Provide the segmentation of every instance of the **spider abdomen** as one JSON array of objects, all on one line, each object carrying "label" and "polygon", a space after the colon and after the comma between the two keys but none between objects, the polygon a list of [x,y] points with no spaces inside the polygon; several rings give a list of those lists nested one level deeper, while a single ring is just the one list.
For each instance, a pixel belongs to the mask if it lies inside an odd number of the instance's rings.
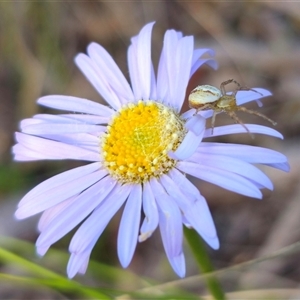
[{"label": "spider abdomen", "polygon": [[200,85],[191,91],[191,92],[188,99],[190,108],[200,109],[201,111],[201,108],[207,109],[208,104],[213,103],[214,103],[218,100],[219,100],[222,95],[220,90],[217,88],[213,86],[209,85]]}]

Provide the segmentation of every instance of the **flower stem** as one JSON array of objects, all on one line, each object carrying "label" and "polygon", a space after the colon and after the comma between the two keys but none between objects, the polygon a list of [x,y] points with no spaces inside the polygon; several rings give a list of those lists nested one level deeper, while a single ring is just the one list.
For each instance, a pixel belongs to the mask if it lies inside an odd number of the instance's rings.
[{"label": "flower stem", "polygon": [[[195,230],[188,229],[184,226],[184,231],[185,237],[190,247],[199,267],[201,273],[209,273],[214,271],[213,267],[206,250],[203,241],[195,231]],[[206,282],[207,287],[214,299],[219,300],[225,300],[226,298],[222,288],[217,278],[213,277],[207,277]]]}]

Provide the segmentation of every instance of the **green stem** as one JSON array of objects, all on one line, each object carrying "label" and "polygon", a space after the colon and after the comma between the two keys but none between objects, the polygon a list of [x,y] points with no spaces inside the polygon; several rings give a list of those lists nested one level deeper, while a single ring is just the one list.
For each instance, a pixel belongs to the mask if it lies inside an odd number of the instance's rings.
[{"label": "green stem", "polygon": [[48,286],[64,292],[66,291],[73,292],[92,299],[110,299],[110,297],[101,292],[96,290],[92,288],[86,287],[75,281],[66,279],[66,278],[39,265],[29,261],[11,252],[0,247],[0,261],[17,265],[22,268],[33,274],[37,275],[40,278],[29,278],[7,274],[0,273],[0,280],[6,280],[40,284]]},{"label": "green stem", "polygon": [[[190,247],[199,267],[201,273],[207,273],[215,271],[205,248],[205,246],[202,240],[196,232],[195,230],[191,230],[184,227],[184,231],[185,237]],[[222,300],[226,299],[225,295],[221,286],[217,278],[213,277],[207,277],[206,280],[206,284],[208,289],[216,300]]]}]

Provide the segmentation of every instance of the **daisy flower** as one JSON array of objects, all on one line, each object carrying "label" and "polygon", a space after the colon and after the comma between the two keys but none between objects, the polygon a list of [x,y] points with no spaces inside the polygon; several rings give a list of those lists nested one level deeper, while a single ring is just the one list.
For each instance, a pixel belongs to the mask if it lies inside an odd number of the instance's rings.
[{"label": "daisy flower", "polygon": [[[69,245],[70,257],[67,268],[68,277],[72,278],[78,273],[85,273],[93,247],[115,213],[124,205],[117,238],[117,251],[121,265],[126,268],[132,259],[137,243],[146,240],[159,227],[165,252],[174,271],[182,278],[185,274],[185,261],[182,248],[183,238],[183,225],[194,228],[210,247],[217,250],[219,243],[214,223],[206,201],[199,191],[187,178],[188,174],[240,194],[255,198],[262,198],[261,188],[272,189],[272,183],[264,173],[251,164],[258,163],[284,170],[288,169],[286,156],[272,150],[253,146],[207,142],[203,140],[208,137],[246,132],[240,124],[216,127],[213,134],[205,126],[209,111],[194,115],[195,110],[190,110],[180,115],[189,79],[201,65],[208,64],[215,69],[217,63],[211,58],[201,58],[204,53],[214,55],[211,49],[194,49],[194,40],[192,36],[183,37],[182,33],[171,30],[166,31],[156,75],[151,59],[151,33],[154,22],[143,27],[138,35],[132,38],[128,51],[128,63],[131,86],[127,81],[109,54],[99,44],[91,43],[87,49],[87,54],[78,54],[75,59],[76,64],[94,87],[110,106],[106,106],[89,100],[70,96],[54,95],[41,97],[37,102],[43,106],[71,112],[65,115],[39,114],[20,122],[21,132],[16,133],[17,144],[13,147],[14,159],[20,161],[70,159],[86,161],[90,163],[59,174],[41,183],[26,194],[20,202],[15,215],[19,220],[43,212],[38,224],[40,234],[36,244],[38,254],[44,255],[49,247],[81,223]],[[238,105],[270,95],[265,89],[256,89],[260,94],[250,91],[240,91],[237,96]],[[281,134],[271,128],[246,123],[248,131],[282,138]]]}]

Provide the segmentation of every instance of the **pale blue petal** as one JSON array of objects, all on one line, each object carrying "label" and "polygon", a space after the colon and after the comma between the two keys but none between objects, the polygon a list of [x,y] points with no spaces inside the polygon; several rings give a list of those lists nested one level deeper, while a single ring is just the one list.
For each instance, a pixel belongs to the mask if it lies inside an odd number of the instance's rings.
[{"label": "pale blue petal", "polygon": [[44,256],[49,249],[51,245],[47,245],[49,246],[37,247],[36,246],[36,251],[39,256]]},{"label": "pale blue petal", "polygon": [[212,59],[200,59],[192,66],[190,74],[190,79],[194,73],[203,65],[205,64],[211,67],[212,69],[217,70],[218,68],[218,64],[216,60]]},{"label": "pale blue petal", "polygon": [[94,125],[79,123],[62,124],[44,123],[39,123],[41,124],[37,124],[28,126],[22,128],[22,131],[25,133],[34,135],[47,134],[73,133],[90,133],[94,132],[96,133],[105,131],[107,127],[105,126],[98,125]]},{"label": "pale blue petal", "polygon": [[111,118],[109,117],[92,115],[80,114],[62,114],[60,115],[71,120],[75,120],[80,121],[84,123],[93,124],[107,124],[110,122]]},{"label": "pale blue petal", "polygon": [[56,135],[41,134],[38,136],[48,139],[56,141],[65,143],[67,144],[79,146],[85,149],[90,150],[98,154],[99,156],[99,136],[94,136],[93,134],[83,133],[78,133],[74,134],[54,134]]},{"label": "pale blue petal", "polygon": [[145,25],[137,36],[132,38],[132,43],[128,50],[128,61],[129,73],[134,94],[136,100],[147,100],[150,98],[151,88],[151,70],[152,66],[151,57],[151,35],[154,22]]},{"label": "pale blue petal", "polygon": [[190,73],[193,53],[194,43],[194,36],[187,36],[180,39],[177,44],[176,54],[172,63],[176,65],[175,73],[169,74],[170,78],[172,76],[174,82],[174,86],[170,90],[170,96],[169,103],[174,107],[176,111],[180,111],[185,98],[186,90],[190,77]]},{"label": "pale blue petal", "polygon": [[142,93],[139,84],[138,71],[138,67],[136,63],[135,56],[136,52],[135,45],[131,44],[128,48],[127,53],[127,62],[129,70],[130,80],[135,99],[134,100],[133,102],[136,102],[138,100],[142,100]]},{"label": "pale blue petal", "polygon": [[[68,124],[73,123],[74,125],[74,121],[61,115],[45,114],[37,114],[32,117],[32,118],[36,120],[36,119],[40,121],[39,123],[49,123]],[[20,128],[22,128],[26,127],[23,122],[23,127]],[[97,117],[99,116],[95,116],[93,117]],[[26,126],[30,125],[32,124],[29,124]]]},{"label": "pale blue petal", "polygon": [[89,114],[109,117],[113,115],[114,111],[108,107],[97,102],[86,99],[71,96],[55,95],[51,95],[47,96],[44,96],[38,99],[37,103],[41,105],[57,109],[70,111],[73,112],[85,113]]},{"label": "pale blue petal", "polygon": [[258,92],[251,91],[253,90],[245,91],[238,91],[238,94],[237,92],[236,97],[237,105],[242,105],[249,102],[263,98],[269,96],[273,95],[272,94],[271,92],[265,89],[261,88],[254,88],[252,89]]},{"label": "pale blue petal", "polygon": [[103,231],[106,227],[108,223],[115,214],[119,209],[127,198],[132,189],[132,185],[126,184],[121,186],[118,182],[117,184],[111,192],[100,204],[87,219],[80,227],[76,232],[73,237],[70,243],[69,250],[71,252],[77,253],[85,251],[90,243],[92,243],[95,237],[99,238]]},{"label": "pale blue petal", "polygon": [[139,73],[139,77],[142,95],[142,99],[146,99],[146,100],[150,99],[151,85],[151,70],[152,66],[151,55],[151,39],[152,29],[155,22],[152,22],[143,27],[139,34],[137,38],[136,56]]},{"label": "pale blue petal", "polygon": [[91,186],[95,183],[100,180],[107,174],[107,170],[101,170],[81,177],[70,182],[68,182],[52,189],[48,189],[46,194],[40,195],[35,196],[30,198],[24,203],[20,203],[15,215],[18,219],[28,217],[43,211],[83,191]]},{"label": "pale blue petal", "polygon": [[204,64],[206,63],[212,67],[213,69],[217,69],[218,67],[218,63],[213,59],[203,59],[199,58],[204,54],[207,53],[211,56],[215,56],[215,52],[211,49],[195,49],[193,54],[192,65],[190,75],[191,78],[195,72]]},{"label": "pale blue petal", "polygon": [[205,143],[201,143],[197,150],[198,153],[202,153],[222,155],[228,156],[245,161],[251,163],[259,163],[263,164],[270,163],[285,163],[287,160],[286,156],[274,150],[261,147],[246,145],[226,143],[203,142]]},{"label": "pale blue petal", "polygon": [[183,253],[182,252],[178,255],[174,256],[169,256],[167,255],[169,261],[173,269],[177,275],[181,278],[185,277],[186,267],[185,262],[185,258]]},{"label": "pale blue petal", "polygon": [[81,274],[85,274],[88,266],[89,260],[90,257],[87,254],[85,258],[84,256],[82,259],[82,263],[79,269],[78,268],[78,273]]},{"label": "pale blue petal", "polygon": [[208,245],[214,249],[219,249],[220,245],[213,219],[212,217],[205,198],[201,196],[198,200],[193,203],[188,209],[184,210],[185,217],[189,223],[200,235],[205,241]]},{"label": "pale blue petal", "polygon": [[196,64],[198,60],[199,60],[201,56],[207,53],[208,53],[209,56],[215,56],[215,51],[213,49],[205,48],[197,48],[199,49],[195,49],[193,53],[192,64],[192,65]]},{"label": "pale blue petal", "polygon": [[91,245],[88,250],[87,250],[84,252],[76,253],[72,253],[69,260],[67,267],[67,270],[68,278],[71,279],[78,273],[82,273],[81,274],[85,273],[88,263],[91,252],[94,245]]},{"label": "pale blue petal", "polygon": [[118,97],[122,102],[124,104],[129,101],[133,101],[134,97],[131,88],[123,74],[109,53],[100,45],[96,43],[92,43],[88,45],[87,51],[90,57],[93,61],[98,67],[105,76],[106,81],[108,86],[108,89]]},{"label": "pale blue petal", "polygon": [[[61,114],[57,115],[47,114],[35,114],[32,119],[26,119],[20,122],[21,128],[21,129],[27,126],[44,122],[45,123],[54,123],[77,124],[78,122],[88,124],[106,124],[110,121],[111,117],[94,115],[80,114]],[[25,122],[29,120],[32,120],[32,122]]]},{"label": "pale blue petal", "polygon": [[[184,256],[182,250],[182,221],[181,214],[177,206],[172,203],[172,199],[166,195],[161,197],[161,195],[156,198],[158,203],[159,211],[159,223],[160,231],[165,251],[169,261],[172,267],[177,274],[181,277],[185,277],[185,261]],[[157,188],[156,184],[153,184],[153,190],[156,190]]]},{"label": "pale blue petal", "polygon": [[159,179],[159,181],[162,185],[168,194],[170,196],[174,199],[172,200],[175,201],[181,210],[185,209],[191,205],[191,203],[195,201],[197,199],[188,200],[187,198],[177,186],[177,182],[176,185],[173,180],[168,176],[166,175],[162,175]]},{"label": "pale blue petal", "polygon": [[179,171],[175,168],[174,168],[170,170],[168,174],[176,184],[180,190],[190,198],[193,198],[198,199],[201,195],[199,191],[186,177],[186,175]]},{"label": "pale blue petal", "polygon": [[195,115],[190,118],[189,118],[185,124],[185,126],[188,130],[192,131],[195,135],[199,135],[204,133],[203,132],[205,129],[206,120],[201,116],[199,115]]},{"label": "pale blue petal", "polygon": [[136,246],[138,240],[138,236],[140,221],[141,212],[142,196],[142,188],[140,184],[136,184],[138,185],[134,185],[129,196],[124,209],[119,228],[118,237],[118,241],[117,245],[118,255],[121,265],[125,268],[129,265],[132,259]]},{"label": "pale blue petal", "polygon": [[107,82],[105,75],[93,61],[91,58],[84,54],[80,53],[75,58],[75,62],[78,67],[88,80],[98,92],[105,100],[110,106],[117,110],[121,107],[121,103],[119,99],[116,94],[111,91]]},{"label": "pale blue petal", "polygon": [[[94,152],[80,147],[42,138],[21,133],[16,132],[16,139],[22,146],[28,148],[24,154],[26,154],[27,150],[35,152],[40,153],[44,156],[48,157],[48,159],[59,159],[57,160],[66,159],[70,159],[92,161],[99,161],[100,157],[99,152]],[[18,152],[16,148],[13,148],[13,153],[17,154]],[[39,156],[36,157],[39,158]]]},{"label": "pale blue petal", "polygon": [[99,151],[99,140],[106,134],[103,132],[98,132],[96,133],[78,133],[74,134],[70,133],[52,134],[39,134],[38,136],[45,139],[63,143],[70,145],[71,145],[82,148],[86,150],[91,151],[99,155],[101,154],[101,148]]},{"label": "pale blue petal", "polygon": [[284,162],[286,163],[269,163],[265,164],[265,165],[275,168],[279,169],[283,171],[288,172],[290,171],[290,166],[288,162]]},{"label": "pale blue petal", "polygon": [[181,254],[182,250],[182,242],[183,238],[182,225],[182,220],[181,213],[178,207],[174,202],[172,198],[168,195],[159,182],[154,178],[150,180],[150,184],[159,209],[159,224],[162,237],[163,244],[168,257],[175,257]]},{"label": "pale blue petal", "polygon": [[175,152],[171,151],[167,154],[172,158],[178,160],[184,160],[190,157],[196,150],[201,142],[205,131],[203,129],[202,134],[196,135],[191,131],[188,131],[179,147],[174,151]]},{"label": "pale blue petal", "polygon": [[[89,167],[85,166],[86,168],[82,167],[65,172],[55,176],[43,182],[23,197],[23,198],[19,203],[15,216],[20,219],[28,217],[38,213],[47,209],[87,189],[106,175],[108,171],[103,170],[92,172],[94,166]],[[70,174],[70,179],[65,177]]]},{"label": "pale blue petal", "polygon": [[178,36],[175,30],[167,30],[164,35],[163,48],[162,50],[158,68],[157,83],[157,94],[158,98],[162,100],[168,105],[172,103],[170,99],[170,91],[175,89],[176,87],[175,81],[173,77],[176,71],[176,67],[175,58],[178,40]]},{"label": "pale blue petal", "polygon": [[156,79],[153,63],[151,63],[151,78],[150,99],[157,99],[158,102],[160,102],[160,99],[158,99],[157,94],[157,88]]},{"label": "pale blue petal", "polygon": [[248,180],[241,176],[237,174],[219,169],[214,167],[201,165],[195,163],[189,162],[177,162],[177,168],[181,171],[201,179],[217,185],[228,190],[244,195],[251,197],[260,199],[262,198],[262,194],[258,188]]},{"label": "pale blue petal", "polygon": [[227,156],[218,155],[209,153],[207,154],[201,153],[196,153],[187,160],[196,163],[200,166],[206,166],[221,169],[228,172],[231,172],[252,180],[271,190],[273,189],[273,185],[270,179],[261,171],[257,168],[250,164],[239,159],[234,158]]},{"label": "pale blue petal", "polygon": [[[211,128],[205,130],[204,137],[205,138],[230,134],[244,133],[248,134],[244,127],[239,124],[235,124],[231,125],[227,125],[218,127],[214,127],[214,131],[212,135],[211,130]],[[283,139],[283,137],[281,133],[269,127],[253,124],[245,124],[245,125],[251,133],[254,133],[263,134]]]},{"label": "pale blue petal", "polygon": [[40,124],[44,122],[41,120],[30,118],[26,118],[28,119],[24,119],[19,123],[19,127],[21,130],[27,126],[35,125],[36,124]]},{"label": "pale blue petal", "polygon": [[158,211],[154,196],[153,195],[149,182],[145,182],[143,185],[143,210],[145,217],[140,230],[139,242],[142,242],[149,238],[157,227],[159,222]]},{"label": "pale blue petal", "polygon": [[98,182],[81,193],[73,203],[69,207],[67,211],[63,211],[58,214],[48,225],[43,231],[40,235],[36,243],[37,246],[46,246],[54,243],[70,231],[77,225],[86,217],[103,201],[113,188],[117,182],[108,176]]},{"label": "pale blue petal", "polygon": [[205,199],[199,195],[195,198],[188,199],[186,194],[179,189],[176,182],[166,175],[161,176],[160,181],[168,193],[174,200],[178,205],[187,221],[203,238],[212,248],[216,249],[219,247],[219,243],[214,223],[210,212]]},{"label": "pale blue petal", "polygon": [[20,144],[17,144],[12,147],[12,152],[14,156],[14,160],[17,161],[32,161],[43,160],[47,159],[47,160],[51,159],[50,160],[53,158],[49,158],[48,155],[44,155],[43,153],[39,153],[29,149],[24,146]]},{"label": "pale blue petal", "polygon": [[[214,111],[210,109],[211,110],[203,110],[198,112],[197,114],[201,116],[206,119],[207,119],[213,116]],[[192,109],[192,112],[194,113],[197,111],[194,109]]]},{"label": "pale blue petal", "polygon": [[194,109],[190,109],[185,112],[181,114],[181,118],[185,120],[187,120],[194,116],[195,115],[195,111],[197,110]]},{"label": "pale blue petal", "polygon": [[63,211],[67,209],[76,199],[79,196],[77,195],[74,196],[69,198],[70,199],[65,200],[50,208],[43,212],[43,213],[39,220],[38,225],[38,229],[40,232],[44,230],[55,217]]}]

